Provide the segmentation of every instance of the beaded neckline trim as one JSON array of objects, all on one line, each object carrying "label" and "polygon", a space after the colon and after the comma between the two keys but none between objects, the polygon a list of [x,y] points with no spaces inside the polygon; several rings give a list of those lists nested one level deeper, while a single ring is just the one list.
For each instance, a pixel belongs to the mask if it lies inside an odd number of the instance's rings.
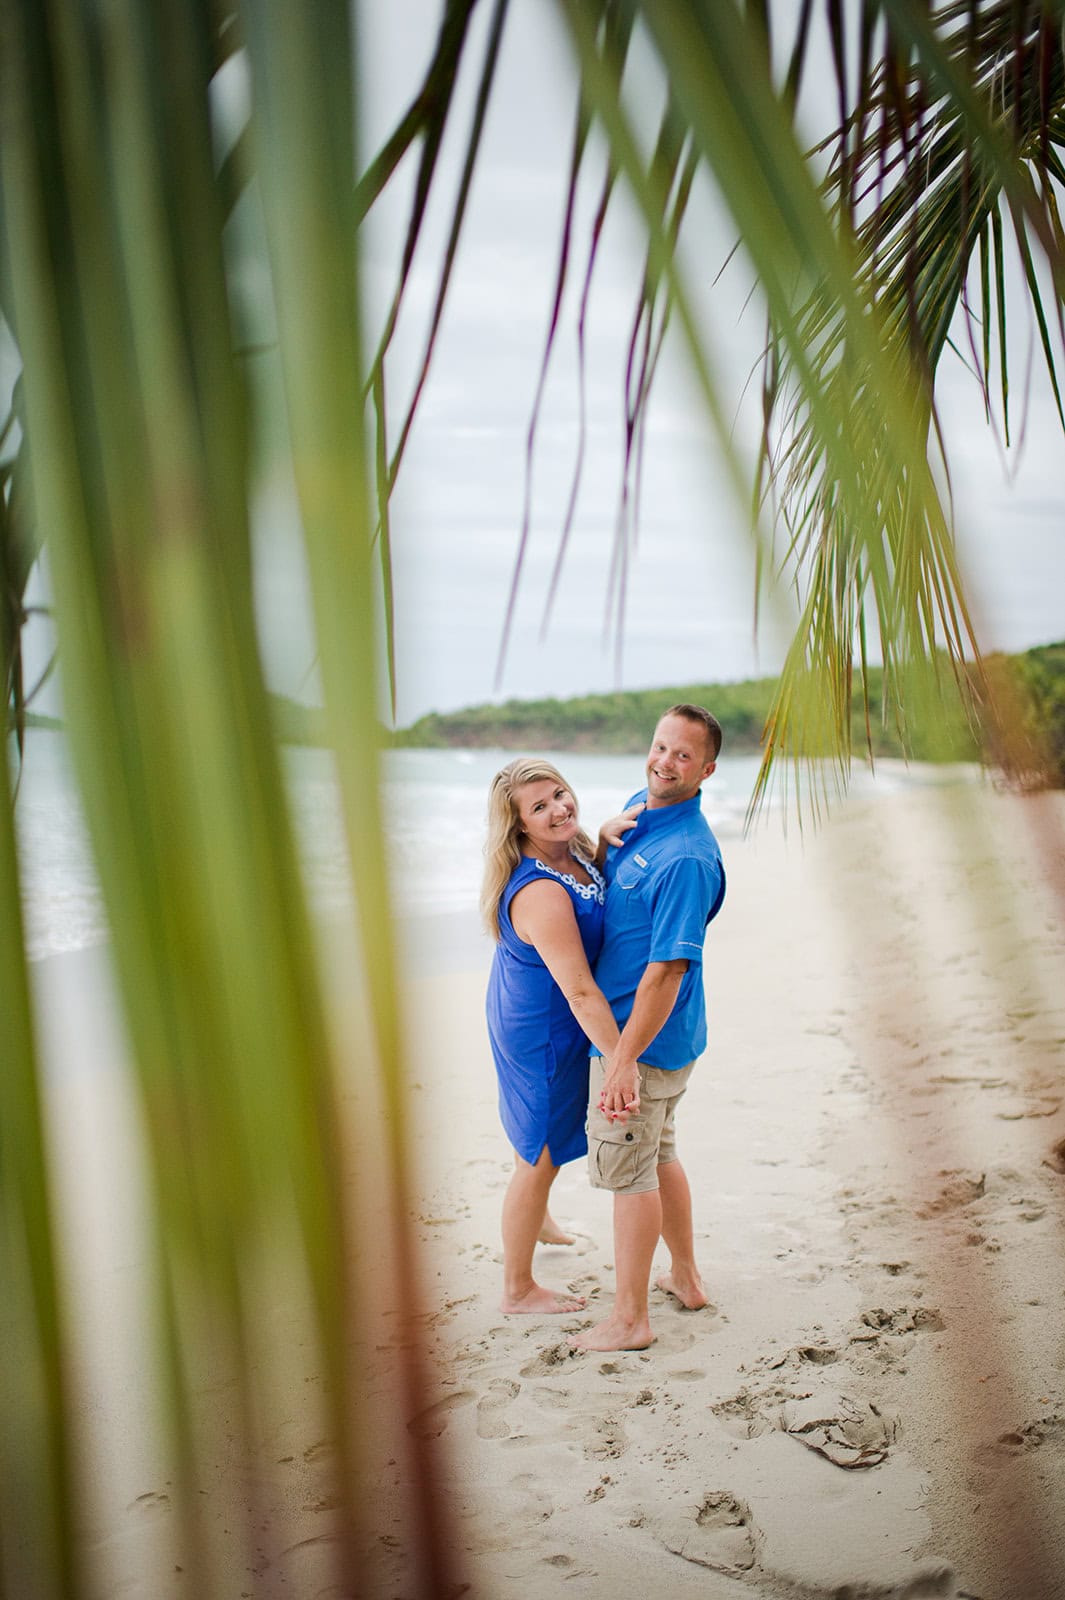
[{"label": "beaded neckline trim", "polygon": [[575,857],[592,876],[593,882],[589,884],[580,883],[571,873],[562,873],[547,865],[537,857],[533,859],[537,868],[561,881],[585,900],[594,900],[601,905],[605,901],[605,881],[596,866],[582,857]]}]

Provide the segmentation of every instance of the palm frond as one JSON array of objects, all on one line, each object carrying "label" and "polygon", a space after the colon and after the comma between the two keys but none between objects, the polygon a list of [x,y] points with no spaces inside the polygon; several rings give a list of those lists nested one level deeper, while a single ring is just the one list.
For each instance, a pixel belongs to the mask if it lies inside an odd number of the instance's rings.
[{"label": "palm frond", "polygon": [[[501,683],[531,532],[535,444],[546,381],[558,330],[564,293],[568,282],[573,224],[585,154],[593,118],[583,92],[579,96],[554,291],[538,380],[526,435],[525,476],[521,525],[501,632],[495,684]],[[545,631],[561,578],[575,515],[583,464],[585,436],[585,366],[584,341],[587,309],[599,244],[617,178],[616,164],[608,156],[589,244],[577,324],[579,404],[578,439],[571,485],[544,608],[542,627]],[[598,27],[601,55],[619,93],[636,17],[629,7],[604,8]]]},{"label": "palm frond", "polygon": [[69,1355],[70,1322],[58,1277],[54,1203],[41,1102],[41,1079],[22,929],[22,907],[6,753],[0,797],[0,916],[6,934],[0,942],[0,1001],[5,1021],[5,1070],[0,1076],[0,1276],[4,1285],[5,1362],[0,1387],[0,1525],[5,1531],[0,1557],[0,1586],[4,1593],[40,1595],[45,1600],[71,1600],[79,1591],[75,1528],[77,1500]]},{"label": "palm frond", "polygon": [[[934,15],[904,0],[865,9],[881,31],[881,56],[823,149],[832,153],[822,191],[839,234],[853,241],[856,290],[874,311],[886,361],[896,366],[912,396],[912,409],[929,451],[941,436],[935,409],[935,373],[959,314],[971,318],[967,289],[974,255],[979,257],[981,333],[968,337],[989,411],[994,384],[1006,445],[1011,437],[1004,215],[1010,217],[1052,386],[1058,394],[1056,357],[1030,240],[1037,241],[1052,280],[1057,319],[1065,280],[1052,172],[1065,123],[1065,72],[1060,45],[1047,32],[1057,7],[1025,7],[1022,26],[1012,4],[946,6]],[[906,675],[918,661],[934,668],[940,643],[955,664],[956,683],[975,715],[986,705],[987,679],[961,669],[964,656],[980,652],[957,572],[949,521],[913,475],[914,462],[892,464],[876,385],[827,280],[819,281],[799,312],[800,338],[817,382],[841,404],[849,399],[853,452],[871,486],[864,503],[881,510],[860,534],[864,554],[833,586],[826,585],[824,552],[853,546],[857,528],[845,485],[825,444],[808,392],[809,374],[776,330],[773,347],[786,351],[767,386],[765,452],[782,526],[790,531],[781,559],[808,605],[783,676],[808,682],[802,694],[782,695],[770,722],[760,794],[777,751],[814,752],[824,732],[810,708],[831,669],[824,648],[828,640],[849,662],[867,603],[855,608],[859,585],[869,585],[888,691],[905,722]],[[830,635],[818,631],[815,619],[834,606],[836,624]],[[844,765],[849,757],[846,732],[841,726]]]},{"label": "palm frond", "polygon": [[[252,0],[242,10],[289,418],[328,707],[356,874],[371,1040],[362,1074],[339,1060],[296,852],[253,617],[246,393],[235,351],[223,239],[228,203],[212,147],[210,101],[218,50],[211,0],[121,0],[103,17],[96,5],[4,0],[2,224],[23,378],[34,518],[47,535],[69,740],[105,904],[145,1135],[146,1229],[152,1242],[160,1390],[143,1401],[169,1421],[161,1474],[172,1478],[182,1562],[199,1593],[232,1594],[244,1583],[244,1551],[263,1542],[262,1484],[251,1467],[262,1432],[309,1408],[303,1360],[325,1381],[320,1424],[331,1440],[328,1563],[339,1587],[354,1593],[365,1575],[360,1528],[371,1441],[350,1351],[385,1274],[408,1320],[418,1275],[404,1231],[405,1134],[398,1018],[378,801],[373,559],[362,436],[362,366],[354,259],[353,41],[343,0],[302,11]],[[38,1530],[25,1548],[10,1540],[6,1484],[0,1584],[5,1593],[66,1594],[66,1536],[52,1508],[75,1509],[59,1441],[41,1405],[64,1408],[45,1276],[30,1290],[13,1260],[21,1338],[39,1343],[32,1418],[43,1429],[25,1486],[39,1496]],[[39,1071],[19,1006],[21,942],[14,872],[3,857],[4,998],[17,1060],[5,1063],[4,1234],[47,1274],[46,1185],[37,1159],[29,1093]],[[353,1093],[379,1107],[386,1152],[379,1177],[395,1252],[355,1250],[343,1156]],[[414,1556],[446,1584],[446,1545],[425,1466],[407,1475]],[[416,1405],[421,1362],[405,1353],[399,1375]],[[282,1554],[288,1511],[276,1506],[268,1563]],[[223,1459],[218,1503],[209,1510],[197,1486],[217,1480]],[[4,1397],[4,1429],[32,1420]],[[25,1135],[25,1150],[8,1165],[7,1130]],[[223,1410],[202,1400],[222,1382],[233,1401]],[[5,1441],[4,1468],[26,1458]]]}]

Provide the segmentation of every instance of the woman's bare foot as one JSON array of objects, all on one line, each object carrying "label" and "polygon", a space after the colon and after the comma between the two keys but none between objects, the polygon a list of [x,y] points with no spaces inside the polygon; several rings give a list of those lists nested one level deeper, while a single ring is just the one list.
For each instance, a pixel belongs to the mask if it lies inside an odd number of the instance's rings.
[{"label": "woman's bare foot", "polygon": [[613,1313],[609,1317],[578,1334],[571,1337],[569,1343],[576,1350],[603,1352],[626,1350],[640,1350],[648,1348],[655,1339],[646,1316],[630,1322]]},{"label": "woman's bare foot", "polygon": [[710,1305],[699,1272],[685,1273],[671,1271],[660,1274],[655,1280],[656,1287],[673,1296],[688,1310],[698,1310]]},{"label": "woman's bare foot", "polygon": [[544,1221],[538,1236],[538,1242],[542,1244],[557,1245],[572,1245],[575,1241],[575,1236],[566,1233],[549,1213],[545,1213]]},{"label": "woman's bare foot", "polygon": [[534,1314],[545,1315],[564,1314],[580,1310],[587,1304],[584,1297],[556,1292],[533,1282],[529,1289],[521,1294],[503,1296],[500,1307],[503,1314]]}]

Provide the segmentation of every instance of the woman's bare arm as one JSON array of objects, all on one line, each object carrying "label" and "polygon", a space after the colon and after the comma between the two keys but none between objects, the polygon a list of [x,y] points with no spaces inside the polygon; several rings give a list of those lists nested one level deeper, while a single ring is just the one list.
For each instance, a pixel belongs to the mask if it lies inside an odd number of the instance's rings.
[{"label": "woman's bare arm", "polygon": [[585,1033],[604,1055],[610,1055],[618,1042],[618,1030],[608,1003],[593,979],[584,950],[571,900],[566,889],[560,883],[541,880],[526,885],[515,895],[510,908],[511,922],[518,936],[535,948],[558,985]]}]

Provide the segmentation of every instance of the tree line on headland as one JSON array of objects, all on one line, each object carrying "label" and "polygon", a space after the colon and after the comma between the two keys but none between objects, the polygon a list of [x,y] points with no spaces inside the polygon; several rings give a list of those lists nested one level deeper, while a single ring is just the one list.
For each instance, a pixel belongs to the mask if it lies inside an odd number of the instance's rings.
[{"label": "tree line on headland", "polygon": [[[390,735],[390,743],[401,748],[495,748],[507,750],[590,750],[625,753],[644,749],[649,729],[669,703],[687,701],[709,706],[721,722],[727,752],[758,753],[777,680],[768,677],[731,683],[686,685],[570,697],[482,704],[449,713],[430,713]],[[993,655],[984,663],[989,677],[1010,685],[1009,703],[1019,724],[1013,746],[1027,751],[1025,780],[1065,787],[1065,642],[1038,647],[1014,656]],[[967,720],[948,666],[944,665],[940,693],[903,735],[890,714],[883,711],[881,670],[870,669],[868,707],[857,682],[852,697],[853,749],[865,750],[868,736],[873,756],[933,761],[995,761],[994,754]]]}]

